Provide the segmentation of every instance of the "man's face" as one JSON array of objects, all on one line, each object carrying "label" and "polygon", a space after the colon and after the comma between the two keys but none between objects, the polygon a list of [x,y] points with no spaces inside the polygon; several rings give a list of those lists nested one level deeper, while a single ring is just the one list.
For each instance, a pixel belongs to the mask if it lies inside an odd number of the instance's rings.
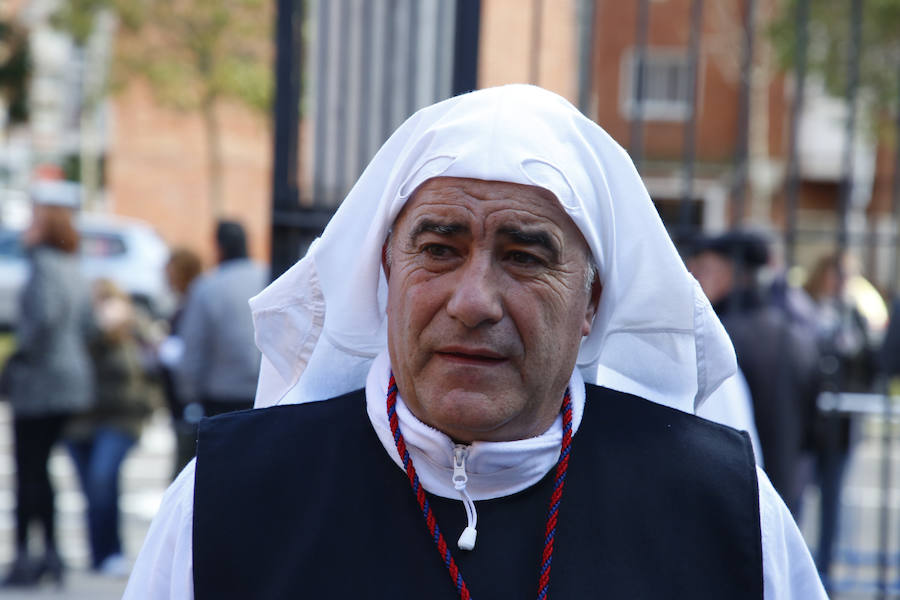
[{"label": "man's face", "polygon": [[687,267],[697,280],[710,302],[714,304],[724,299],[732,290],[735,284],[733,263],[729,258],[712,251],[704,251],[690,258],[686,262]]},{"label": "man's face", "polygon": [[524,439],[545,432],[560,411],[562,397],[573,370],[582,336],[589,334],[600,292],[600,283],[588,281],[590,253],[578,229],[550,192],[536,187],[508,183],[456,178],[435,178],[422,185],[399,214],[386,248],[384,266],[388,281],[388,341],[392,366],[400,392],[412,412],[421,420],[460,441]]}]

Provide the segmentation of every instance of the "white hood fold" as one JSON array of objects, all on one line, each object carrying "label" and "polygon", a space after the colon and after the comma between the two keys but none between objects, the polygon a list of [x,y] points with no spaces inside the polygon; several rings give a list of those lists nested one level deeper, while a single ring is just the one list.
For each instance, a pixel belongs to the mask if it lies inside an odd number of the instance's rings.
[{"label": "white hood fold", "polygon": [[604,288],[591,334],[583,340],[577,363],[584,380],[691,412],[736,368],[733,349],[725,332],[693,277],[687,272],[626,152],[604,131],[560,96],[534,86],[512,85],[473,92],[422,109],[401,125],[374,157],[324,231],[303,259],[251,301],[258,345],[264,356],[256,406],[322,400],[364,387],[371,360],[386,348],[386,282],[380,265],[382,247],[390,227],[408,198],[425,180],[438,176],[464,177],[540,186],[552,192],[578,227],[591,249]]}]

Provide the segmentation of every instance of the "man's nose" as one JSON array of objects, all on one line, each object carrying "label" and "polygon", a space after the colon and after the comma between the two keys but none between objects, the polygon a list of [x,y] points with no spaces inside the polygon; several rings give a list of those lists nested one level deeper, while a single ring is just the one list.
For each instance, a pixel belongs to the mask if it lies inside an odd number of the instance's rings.
[{"label": "man's nose", "polygon": [[447,305],[447,312],[453,318],[458,320],[468,327],[474,328],[484,323],[494,323],[500,321],[503,316],[500,275],[496,272],[490,259],[471,257],[460,271],[456,286]]}]

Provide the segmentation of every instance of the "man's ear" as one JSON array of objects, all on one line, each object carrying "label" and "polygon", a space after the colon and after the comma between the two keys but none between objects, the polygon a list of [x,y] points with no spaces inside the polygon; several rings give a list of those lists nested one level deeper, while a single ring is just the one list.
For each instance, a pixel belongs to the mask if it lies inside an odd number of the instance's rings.
[{"label": "man's ear", "polygon": [[382,247],[381,254],[381,262],[383,270],[384,271],[386,280],[389,280],[390,274],[390,266],[391,268],[389,257],[390,252],[389,247],[391,240],[390,234],[385,241]]},{"label": "man's ear", "polygon": [[589,335],[591,331],[594,317],[597,311],[602,293],[602,284],[600,281],[599,274],[595,274],[590,290],[590,297],[588,305],[585,312],[585,319],[582,330],[582,335],[585,336]]}]

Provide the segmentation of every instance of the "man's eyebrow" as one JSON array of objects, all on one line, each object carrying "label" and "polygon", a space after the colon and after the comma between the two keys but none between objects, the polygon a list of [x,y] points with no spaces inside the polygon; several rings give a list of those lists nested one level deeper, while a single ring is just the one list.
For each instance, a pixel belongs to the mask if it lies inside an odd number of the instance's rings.
[{"label": "man's eyebrow", "polygon": [[559,257],[560,253],[559,248],[550,234],[544,230],[535,230],[527,231],[520,229],[509,227],[504,227],[499,230],[500,234],[510,237],[514,241],[520,244],[538,246],[544,248],[551,253],[555,259]]},{"label": "man's eyebrow", "polygon": [[414,242],[419,236],[425,233],[434,233],[438,235],[447,236],[468,231],[468,227],[459,223],[445,223],[424,219],[416,225],[409,235],[410,242]]}]

